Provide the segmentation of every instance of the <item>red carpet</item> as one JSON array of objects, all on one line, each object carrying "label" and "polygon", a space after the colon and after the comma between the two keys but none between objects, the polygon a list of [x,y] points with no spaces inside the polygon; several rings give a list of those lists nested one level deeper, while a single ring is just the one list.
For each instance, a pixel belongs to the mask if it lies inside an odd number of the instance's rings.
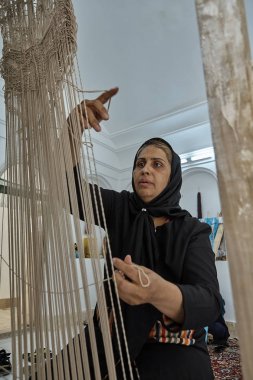
[{"label": "red carpet", "polygon": [[228,346],[223,349],[211,344],[208,344],[208,348],[211,359],[213,371],[215,376],[215,380],[242,380],[242,377],[240,363],[240,354],[238,342],[238,339],[234,338],[228,340]]}]

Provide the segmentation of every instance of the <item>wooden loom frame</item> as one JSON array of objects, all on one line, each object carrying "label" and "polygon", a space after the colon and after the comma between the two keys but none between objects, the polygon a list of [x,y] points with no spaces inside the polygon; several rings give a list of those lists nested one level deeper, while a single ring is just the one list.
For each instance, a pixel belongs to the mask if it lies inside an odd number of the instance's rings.
[{"label": "wooden loom frame", "polygon": [[253,376],[253,363],[252,359],[253,345],[253,302],[252,298],[253,274],[252,232],[253,218],[253,105],[252,68],[246,18],[243,0],[196,0],[196,5],[199,25],[210,118],[217,169],[228,251],[228,258],[232,282],[241,352],[243,376],[244,380],[251,380]]}]

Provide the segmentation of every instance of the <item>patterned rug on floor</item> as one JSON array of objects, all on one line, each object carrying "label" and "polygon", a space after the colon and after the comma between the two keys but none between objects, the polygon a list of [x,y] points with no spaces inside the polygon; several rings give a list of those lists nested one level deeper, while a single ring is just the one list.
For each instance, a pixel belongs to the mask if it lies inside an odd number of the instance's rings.
[{"label": "patterned rug on floor", "polygon": [[215,376],[215,380],[242,380],[242,377],[240,363],[240,357],[239,350],[238,339],[234,338],[228,340],[228,347],[222,347],[211,344],[208,344],[208,348],[211,359],[213,371]]}]

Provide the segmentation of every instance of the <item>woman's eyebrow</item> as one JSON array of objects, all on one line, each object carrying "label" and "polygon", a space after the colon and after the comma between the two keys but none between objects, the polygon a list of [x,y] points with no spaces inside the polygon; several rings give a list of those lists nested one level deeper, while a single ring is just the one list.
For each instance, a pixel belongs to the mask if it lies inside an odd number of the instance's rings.
[{"label": "woman's eyebrow", "polygon": [[159,157],[156,158],[156,157],[153,158],[152,156],[151,160],[160,160],[166,162],[163,158]]},{"label": "woman's eyebrow", "polygon": [[138,157],[136,161],[142,160],[146,160],[146,158]]},{"label": "woman's eyebrow", "polygon": [[[165,162],[167,161],[160,157],[152,157],[149,159],[154,160],[160,160]],[[147,158],[145,157],[138,157],[137,161],[142,160],[147,160]]]}]

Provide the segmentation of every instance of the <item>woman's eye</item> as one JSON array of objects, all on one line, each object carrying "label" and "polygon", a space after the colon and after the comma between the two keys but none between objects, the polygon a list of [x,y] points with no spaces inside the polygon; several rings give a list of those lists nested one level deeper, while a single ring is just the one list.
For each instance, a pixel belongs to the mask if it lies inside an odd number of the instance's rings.
[{"label": "woman's eye", "polygon": [[142,168],[143,168],[145,164],[143,163],[145,162],[141,162],[141,161],[137,163],[137,167]]},{"label": "woman's eye", "polygon": [[158,168],[162,166],[161,162],[155,162],[154,165],[157,169]]}]

